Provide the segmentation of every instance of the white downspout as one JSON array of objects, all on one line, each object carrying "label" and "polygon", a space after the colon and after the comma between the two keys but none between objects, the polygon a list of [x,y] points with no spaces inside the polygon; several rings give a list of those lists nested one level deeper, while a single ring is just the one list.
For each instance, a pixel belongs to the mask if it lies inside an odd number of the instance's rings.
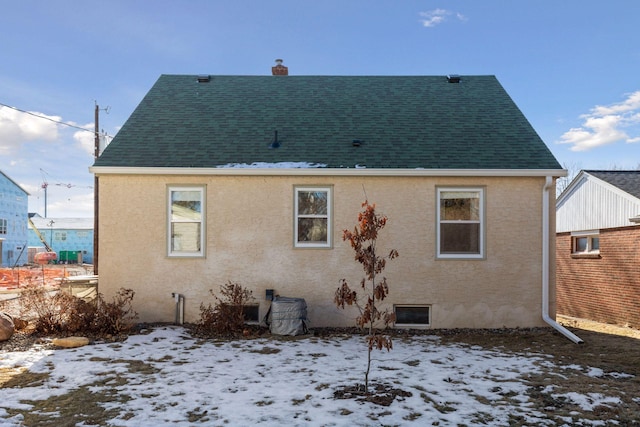
[{"label": "white downspout", "polygon": [[546,176],[545,183],[542,193],[542,246],[542,317],[545,322],[554,328],[576,344],[583,343],[583,340],[561,325],[549,316],[549,281],[550,251],[549,247],[550,243],[550,231],[549,227],[550,223],[549,212],[549,191],[553,184],[553,176]]},{"label": "white downspout", "polygon": [[184,324],[184,295],[177,293],[173,293],[171,294],[175,301],[175,324],[180,325]]}]

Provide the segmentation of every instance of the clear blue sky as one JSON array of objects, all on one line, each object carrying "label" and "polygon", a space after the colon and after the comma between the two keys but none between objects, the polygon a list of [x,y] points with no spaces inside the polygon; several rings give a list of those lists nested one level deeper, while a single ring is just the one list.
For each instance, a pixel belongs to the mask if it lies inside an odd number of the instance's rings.
[{"label": "clear blue sky", "polygon": [[[496,75],[562,165],[570,169],[636,169],[640,163],[640,1],[547,0],[523,1],[491,0],[475,1],[277,0],[225,1],[203,0],[56,0],[2,0],[0,16],[0,103],[93,130],[95,102],[100,106],[100,128],[114,136],[160,74],[222,74],[267,75],[276,58],[283,58],[291,75]],[[48,182],[48,217],[93,216],[93,176],[87,171],[93,160],[93,134],[0,106],[0,169],[31,193],[29,210],[44,214],[43,182]]]}]

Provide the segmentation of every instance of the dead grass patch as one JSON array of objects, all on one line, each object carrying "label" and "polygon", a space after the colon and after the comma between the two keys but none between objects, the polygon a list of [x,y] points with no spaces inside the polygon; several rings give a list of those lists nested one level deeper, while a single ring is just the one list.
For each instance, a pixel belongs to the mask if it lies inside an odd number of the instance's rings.
[{"label": "dead grass patch", "polygon": [[12,368],[0,367],[0,387],[5,388],[14,388],[37,387],[43,385],[44,383],[49,377],[49,373],[35,373],[29,372],[25,367],[10,367]]},{"label": "dead grass patch", "polygon": [[265,346],[260,349],[253,349],[247,350],[252,353],[263,354],[276,354],[281,352],[281,350],[279,349],[267,346]]},{"label": "dead grass patch", "polygon": [[33,401],[29,400],[22,400],[21,403],[30,405],[32,408],[28,411],[9,409],[7,411],[11,417],[22,414],[22,425],[29,426],[56,427],[63,427],[81,425],[107,425],[109,421],[117,417],[120,411],[117,405],[113,405],[111,409],[106,409],[104,404],[128,401],[128,396],[118,392],[115,386],[105,389],[98,393],[91,391],[92,387],[96,385],[104,386],[104,382],[100,381],[93,384],[83,386],[58,396],[52,396],[44,400]]},{"label": "dead grass patch", "polygon": [[355,399],[356,401],[373,403],[382,406],[388,406],[396,400],[404,400],[404,398],[412,396],[412,393],[398,388],[395,388],[387,384],[371,383],[367,393],[363,384],[358,384],[350,386],[345,386],[337,387],[333,394],[335,399]]}]

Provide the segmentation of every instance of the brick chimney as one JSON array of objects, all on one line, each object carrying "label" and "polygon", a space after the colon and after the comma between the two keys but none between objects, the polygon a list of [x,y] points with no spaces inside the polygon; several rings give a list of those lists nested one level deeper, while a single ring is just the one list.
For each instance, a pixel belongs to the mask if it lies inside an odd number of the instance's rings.
[{"label": "brick chimney", "polygon": [[275,62],[276,62],[276,66],[272,67],[272,75],[276,76],[277,75],[284,75],[284,76],[288,75],[288,67],[282,65],[283,60],[281,59],[276,59]]}]

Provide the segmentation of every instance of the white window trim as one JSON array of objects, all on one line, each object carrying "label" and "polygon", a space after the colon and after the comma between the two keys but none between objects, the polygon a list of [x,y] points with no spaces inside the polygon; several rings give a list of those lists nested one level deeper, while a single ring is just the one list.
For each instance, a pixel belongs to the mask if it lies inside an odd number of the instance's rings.
[{"label": "white window trim", "polygon": [[[293,240],[295,248],[332,248],[332,235],[333,229],[332,225],[333,215],[332,186],[294,186],[294,225]],[[298,211],[298,191],[327,191],[327,242],[302,242],[298,241],[298,226],[299,222]],[[323,215],[317,217],[325,217]]]},{"label": "white window trim", "polygon": [[[167,256],[173,258],[200,258],[205,257],[206,227],[206,186],[202,185],[169,185],[167,188],[167,230],[166,234],[167,244]],[[195,252],[179,251],[171,251],[172,210],[171,193],[176,191],[196,191],[200,192],[201,201],[200,238],[200,250]]]},{"label": "white window trim", "polygon": [[393,326],[400,328],[406,328],[419,329],[430,328],[432,323],[432,309],[431,305],[425,304],[397,304],[393,306],[394,313],[395,315],[398,308],[424,308],[428,309],[428,323],[421,324],[419,323],[403,323],[395,322]]},{"label": "white window trim", "polygon": [[[599,230],[586,230],[584,231],[577,231],[571,232],[571,253],[574,255],[596,255],[600,253],[599,249],[593,249],[593,238],[599,238],[600,234]],[[583,238],[581,237],[587,238],[587,247],[585,251],[578,251],[576,241],[577,243],[577,238]]]},{"label": "white window trim", "polygon": [[[485,191],[484,187],[437,187],[436,196],[436,259],[485,259],[485,224],[486,220],[485,215]],[[442,254],[440,251],[440,241],[441,237],[440,232],[440,226],[441,222],[440,217],[440,207],[441,193],[444,192],[475,192],[479,193],[479,213],[480,217],[479,222],[480,227],[479,234],[479,254]],[[477,221],[459,221],[464,222],[474,223]]]}]

